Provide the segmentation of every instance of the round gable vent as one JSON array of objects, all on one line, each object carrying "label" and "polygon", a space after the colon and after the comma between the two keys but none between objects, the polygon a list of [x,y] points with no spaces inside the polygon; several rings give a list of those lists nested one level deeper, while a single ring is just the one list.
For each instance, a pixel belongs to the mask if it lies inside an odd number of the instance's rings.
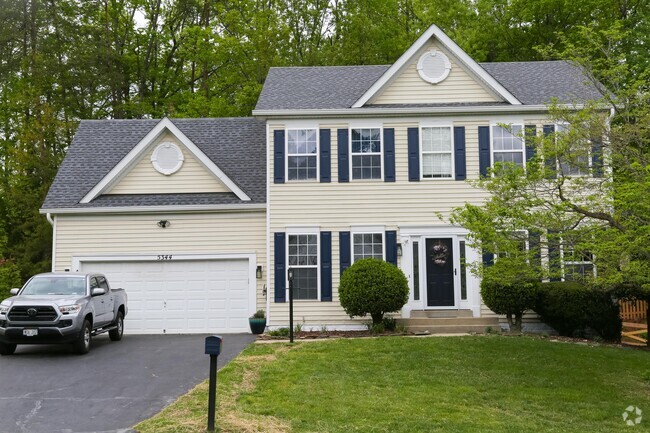
[{"label": "round gable vent", "polygon": [[451,64],[449,58],[443,53],[437,50],[430,50],[422,55],[419,60],[417,66],[418,73],[422,79],[430,83],[435,84],[441,82],[449,75],[451,68]]},{"label": "round gable vent", "polygon": [[151,157],[151,161],[154,168],[159,172],[165,175],[170,175],[176,173],[182,166],[184,159],[181,149],[175,144],[171,142],[163,142],[157,146]]}]

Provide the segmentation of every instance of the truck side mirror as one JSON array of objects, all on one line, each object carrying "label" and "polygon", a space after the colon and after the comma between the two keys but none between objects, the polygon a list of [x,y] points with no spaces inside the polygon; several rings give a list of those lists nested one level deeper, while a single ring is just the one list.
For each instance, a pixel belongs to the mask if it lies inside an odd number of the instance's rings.
[{"label": "truck side mirror", "polygon": [[10,290],[10,294],[13,296],[17,295],[20,290],[19,288],[13,288]]},{"label": "truck side mirror", "polygon": [[94,296],[100,296],[106,294],[106,290],[103,288],[94,288],[96,289],[92,289],[92,291],[91,295]]}]

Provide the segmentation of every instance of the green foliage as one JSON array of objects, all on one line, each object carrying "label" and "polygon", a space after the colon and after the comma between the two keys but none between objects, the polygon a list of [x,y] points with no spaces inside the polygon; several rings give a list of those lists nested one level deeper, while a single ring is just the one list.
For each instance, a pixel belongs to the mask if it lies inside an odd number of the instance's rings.
[{"label": "green foliage", "polygon": [[544,322],[558,331],[560,335],[574,337],[593,336],[593,333],[606,340],[613,341],[620,341],[622,325],[620,317],[620,311],[618,305],[613,301],[611,293],[601,290],[592,288],[584,284],[573,282],[549,282],[541,285],[535,310],[541,317]]},{"label": "green foliage", "polygon": [[485,304],[495,313],[506,315],[511,332],[520,332],[522,327],[522,318],[525,311],[534,308],[538,295],[539,283],[531,269],[524,263],[520,263],[515,259],[508,257],[498,258],[495,264],[486,268],[483,273],[483,278],[481,282],[481,296]]},{"label": "green foliage", "polygon": [[290,333],[290,332],[289,328],[285,327],[284,327],[269,331],[268,333],[270,336],[279,337],[288,337]]},{"label": "green foliage", "polygon": [[343,272],[339,287],[339,296],[341,305],[349,316],[362,316],[370,314],[374,325],[382,324],[383,314],[400,310],[408,300],[408,282],[402,271],[395,266],[387,262],[372,258],[358,260],[350,267]]},{"label": "green foliage", "polygon": [[266,311],[262,309],[258,309],[251,317],[253,319],[263,319],[266,317],[265,312]]},{"label": "green foliage", "polygon": [[397,326],[397,322],[395,318],[393,317],[384,317],[382,321],[383,326],[386,331],[395,331]]},{"label": "green foliage", "polygon": [[12,288],[16,288],[21,286],[21,279],[19,270],[17,265],[13,262],[9,260],[0,260],[0,301],[10,296],[9,292]]}]

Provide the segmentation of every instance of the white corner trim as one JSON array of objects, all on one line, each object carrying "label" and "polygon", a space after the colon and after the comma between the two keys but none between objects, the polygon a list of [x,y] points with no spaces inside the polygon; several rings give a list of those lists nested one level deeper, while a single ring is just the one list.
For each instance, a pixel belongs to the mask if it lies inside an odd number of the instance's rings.
[{"label": "white corner trim", "polygon": [[425,45],[433,36],[474,74],[478,77],[497,94],[512,105],[521,105],[521,102],[496,80],[452,40],[436,25],[431,25],[415,42],[353,105],[352,108],[358,108],[362,107],[382,90],[394,77]]},{"label": "white corner trim", "polygon": [[57,218],[58,217],[54,216],[53,220],[48,212],[47,217],[49,222],[51,219],[53,231],[52,238],[52,251],[51,268],[52,272],[56,272],[56,263],[57,241]]},{"label": "white corner trim", "polygon": [[97,184],[83,197],[80,203],[89,203],[100,195],[107,191],[123,176],[127,173],[129,168],[136,164],[139,158],[146,150],[150,144],[154,141],[166,130],[173,134],[199,161],[204,167],[210,171],[225,185],[243,201],[251,201],[250,197],[241,190],[233,181],[229,179],[221,169],[209,158],[184,134],[177,128],[169,118],[165,117]]}]

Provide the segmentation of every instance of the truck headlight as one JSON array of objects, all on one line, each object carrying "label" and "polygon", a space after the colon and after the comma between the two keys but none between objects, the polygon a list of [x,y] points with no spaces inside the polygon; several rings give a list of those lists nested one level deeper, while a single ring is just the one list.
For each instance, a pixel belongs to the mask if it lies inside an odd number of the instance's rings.
[{"label": "truck headlight", "polygon": [[75,313],[79,312],[81,308],[81,304],[73,304],[71,305],[59,306],[59,310],[62,314],[66,314]]},{"label": "truck headlight", "polygon": [[9,305],[1,304],[0,305],[0,314],[5,315],[8,313],[10,307]]}]

